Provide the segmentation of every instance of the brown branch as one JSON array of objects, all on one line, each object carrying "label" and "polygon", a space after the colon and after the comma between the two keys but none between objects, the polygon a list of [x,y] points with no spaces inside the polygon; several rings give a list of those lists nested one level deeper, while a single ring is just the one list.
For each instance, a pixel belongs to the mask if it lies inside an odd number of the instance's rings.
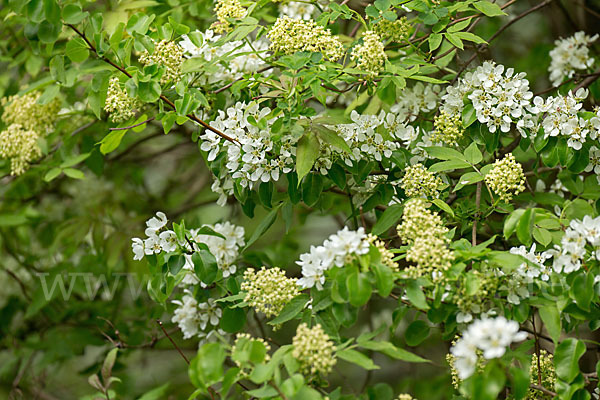
[{"label": "brown branch", "polygon": [[524,176],[533,176],[538,174],[541,173],[557,170],[560,170],[561,168],[560,166],[557,166],[553,167],[541,167],[537,169],[532,171],[528,171],[524,173]]},{"label": "brown branch", "polygon": [[531,388],[540,391],[545,394],[554,397],[558,396],[558,394],[552,391],[551,391],[540,385],[531,384],[530,387]]},{"label": "brown branch", "polygon": [[[116,64],[111,60],[105,56],[101,56],[98,54],[96,49],[83,33],[79,30],[72,24],[65,24],[69,27],[81,37],[86,43],[91,51],[95,53],[98,58],[105,62],[109,64],[130,78],[133,76],[122,67]],[[207,129],[215,133],[221,137],[233,143],[239,144],[238,140],[227,135],[215,128],[214,128],[204,121],[200,119],[193,114],[188,114],[185,116]],[[161,100],[166,103],[174,110],[176,110],[175,104],[165,96],[161,94],[160,97]]]},{"label": "brown branch", "polygon": [[162,323],[158,318],[156,321],[159,326],[165,335],[170,341],[179,353],[184,359],[188,365],[191,363],[179,347],[167,332]]},{"label": "brown branch", "polygon": [[600,78],[600,70],[598,70],[592,74],[585,79],[573,89],[573,93],[580,89],[589,87],[595,81]]}]

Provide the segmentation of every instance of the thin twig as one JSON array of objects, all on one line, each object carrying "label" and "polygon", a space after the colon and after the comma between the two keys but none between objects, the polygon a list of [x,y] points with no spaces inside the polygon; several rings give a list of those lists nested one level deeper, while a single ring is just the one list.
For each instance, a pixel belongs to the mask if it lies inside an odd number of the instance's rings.
[{"label": "thin twig", "polygon": [[477,184],[476,193],[476,198],[475,205],[476,209],[475,214],[475,218],[473,222],[472,231],[472,246],[476,246],[477,244],[477,227],[479,218],[481,199],[482,186],[482,182],[480,180]]},{"label": "thin twig", "polygon": [[155,119],[155,117],[152,117],[148,119],[139,123],[129,126],[123,127],[109,128],[110,131],[114,131],[131,129],[145,124]]},{"label": "thin twig", "polygon": [[545,394],[554,397],[558,396],[558,394],[545,388],[545,387],[539,385],[531,384],[530,387],[536,390],[540,391]]},{"label": "thin twig", "polygon": [[[96,49],[93,45],[87,38],[84,33],[77,29],[74,25],[70,24],[65,24],[80,36],[86,43],[91,51],[95,53],[101,60],[109,64],[121,72],[125,75],[130,78],[133,76],[122,67],[118,65],[111,60],[105,56],[101,56],[98,54]],[[229,136],[215,128],[209,125],[209,124],[192,114],[188,114],[185,116],[207,129],[215,133],[221,137],[233,143],[239,144],[238,140]],[[176,110],[175,104],[165,96],[161,94],[160,97],[161,100],[166,103],[174,110]]]},{"label": "thin twig", "polygon": [[165,335],[170,341],[179,353],[184,359],[189,366],[190,362],[188,359],[179,347],[167,332],[162,323],[158,318],[156,321]]}]

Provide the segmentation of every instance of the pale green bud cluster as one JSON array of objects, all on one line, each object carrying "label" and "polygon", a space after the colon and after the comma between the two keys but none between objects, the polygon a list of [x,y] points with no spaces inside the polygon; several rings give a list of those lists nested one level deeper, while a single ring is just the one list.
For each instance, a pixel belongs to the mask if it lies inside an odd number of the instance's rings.
[{"label": "pale green bud cluster", "polygon": [[249,267],[244,274],[244,280],[241,285],[241,290],[247,292],[244,301],[254,308],[257,312],[261,312],[270,317],[278,315],[287,303],[299,294],[299,287],[295,278],[287,278],[284,271],[277,267],[268,269],[262,267],[258,272]]},{"label": "pale green bud cluster", "polygon": [[483,310],[487,301],[493,298],[500,288],[501,284],[500,278],[491,271],[486,270],[483,272],[473,269],[471,273],[476,276],[479,283],[479,287],[475,294],[469,294],[469,289],[466,276],[462,275],[458,278],[460,284],[456,292],[453,297],[453,302],[457,305],[460,310],[466,313],[470,313],[472,309],[479,310]]},{"label": "pale green bud cluster", "polygon": [[491,190],[499,196],[501,200],[508,202],[515,196],[525,190],[525,178],[521,164],[517,162],[512,154],[508,152],[502,160],[496,160],[492,168],[485,178],[485,182],[489,186]]},{"label": "pale green bud cluster", "polygon": [[158,64],[156,65],[165,67],[165,71],[159,83],[164,84],[171,81],[177,82],[181,79],[182,71],[182,64],[184,60],[184,50],[180,45],[172,41],[163,40],[156,44],[154,50],[151,55],[148,51],[145,51],[140,55],[139,60],[142,64],[147,65]]},{"label": "pale green bud cluster", "polygon": [[428,275],[435,271],[443,271],[448,269],[451,265],[454,255],[448,248],[449,240],[446,236],[448,229],[442,225],[442,221],[438,214],[427,209],[425,200],[421,199],[412,199],[406,202],[403,212],[402,222],[397,228],[399,236],[403,242],[412,245],[407,252],[406,259],[418,265],[406,269],[410,276],[417,277]]},{"label": "pale green bud cluster", "polygon": [[378,33],[372,30],[364,32],[362,39],[364,43],[356,45],[352,51],[351,58],[357,62],[357,68],[358,68],[366,72],[370,78],[376,77],[380,72],[384,70],[386,60],[388,59],[385,50],[384,46]]},{"label": "pale green bud cluster", "polygon": [[387,266],[394,271],[398,271],[399,267],[398,263],[394,259],[394,254],[386,247],[384,242],[377,237],[377,236],[372,234],[368,234],[366,240],[373,245],[379,250],[380,256],[380,261],[382,264]]},{"label": "pale green bud cluster", "polygon": [[240,19],[245,17],[247,13],[246,8],[242,7],[241,3],[237,0],[217,0],[214,9],[214,11],[218,20],[210,26],[216,33],[220,34],[231,31],[233,29],[229,20],[227,19]]},{"label": "pale green bud cluster", "polygon": [[394,21],[391,21],[385,18],[381,18],[381,20],[375,25],[374,29],[380,37],[384,40],[389,40],[393,42],[401,42],[407,39],[413,26],[408,22],[406,15]]},{"label": "pale green bud cluster", "polygon": [[140,106],[140,102],[135,98],[128,96],[126,90],[122,87],[118,77],[112,77],[109,82],[104,109],[110,116],[111,121],[117,123],[129,120],[130,119],[135,116],[135,109]]},{"label": "pale green bud cluster", "polygon": [[2,99],[1,104],[4,108],[2,119],[7,126],[13,124],[19,124],[23,129],[34,131],[40,136],[44,136],[53,130],[54,124],[58,117],[58,113],[60,110],[60,100],[57,98],[44,105],[36,104],[41,95],[41,91],[34,91],[20,96],[17,95]]},{"label": "pale green bud cluster", "polygon": [[401,180],[400,185],[408,197],[431,197],[436,198],[439,196],[439,192],[438,188],[443,184],[443,181],[433,173],[429,171],[420,163],[405,168],[405,175]]},{"label": "pale green bud cluster", "polygon": [[292,356],[299,362],[301,372],[306,375],[314,375],[321,374],[326,375],[330,372],[337,361],[334,354],[335,348],[333,342],[329,340],[329,336],[325,333],[319,324],[309,328],[306,323],[302,323],[298,327],[292,342],[293,346]]},{"label": "pale green bud cluster", "polygon": [[0,103],[4,108],[2,115],[2,120],[8,127],[0,133],[0,157],[10,159],[11,167],[11,175],[20,175],[25,172],[31,162],[40,157],[42,153],[37,140],[52,131],[60,109],[60,100],[57,98],[44,105],[36,104],[42,92],[34,91],[20,96],[16,95],[2,99]]},{"label": "pale green bud cluster", "polygon": [[[553,355],[542,349],[540,350],[539,365],[539,371],[541,371],[541,386],[554,392],[556,382],[557,380],[555,368],[553,360]],[[530,384],[539,385],[538,378],[538,357],[536,353],[533,353],[530,368]],[[552,399],[552,396],[543,394],[538,390],[530,388],[526,399],[531,400]]]},{"label": "pale green bud cluster", "polygon": [[30,162],[41,156],[41,151],[37,142],[39,137],[37,133],[30,129],[25,129],[21,124],[11,124],[8,128],[0,133],[0,157],[5,158],[10,158],[11,164],[11,175],[20,175],[25,172]]},{"label": "pale green bud cluster", "polygon": [[409,394],[400,394],[397,399],[398,400],[416,400]]},{"label": "pale green bud cluster", "polygon": [[434,130],[431,136],[431,140],[434,142],[442,142],[448,145],[455,145],[459,139],[463,136],[464,130],[462,125],[461,116],[459,113],[451,114],[443,110],[434,118]]},{"label": "pale green bud cluster", "polygon": [[[445,358],[450,367],[451,378],[453,387],[458,390],[463,380],[459,377],[458,371],[455,365],[456,361],[456,357],[452,354],[448,353]],[[477,357],[476,374],[482,374],[485,368],[485,360],[482,354],[481,355],[481,350],[477,349]],[[457,343],[458,337],[456,337],[451,344],[453,346]]]},{"label": "pale green bud cluster", "polygon": [[278,19],[267,35],[271,42],[270,49],[272,52],[290,55],[300,51],[315,52],[321,52],[325,58],[331,61],[335,61],[341,58],[344,54],[344,47],[338,38],[332,35],[330,30],[319,25],[312,20],[293,19],[284,15]]},{"label": "pale green bud cluster", "polygon": [[[231,354],[234,355],[244,348],[248,348],[251,342],[259,342],[263,344],[266,350],[266,353],[262,362],[267,363],[270,359],[269,353],[271,349],[270,345],[262,338],[256,338],[247,333],[237,333],[236,338],[231,350]],[[235,363],[238,368],[243,369],[243,366],[241,361],[235,357],[232,357]],[[245,375],[245,371],[240,371],[243,372]]]}]

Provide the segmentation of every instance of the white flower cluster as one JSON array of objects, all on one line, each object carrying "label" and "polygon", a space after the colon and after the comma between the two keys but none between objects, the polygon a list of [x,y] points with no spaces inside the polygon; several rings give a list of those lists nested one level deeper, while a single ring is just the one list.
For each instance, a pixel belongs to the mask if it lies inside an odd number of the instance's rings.
[{"label": "white flower cluster", "polygon": [[[210,123],[211,126],[231,137],[238,142],[226,141],[212,131],[206,131],[201,137],[202,141],[201,150],[208,152],[208,161],[214,161],[219,154],[226,152],[226,167],[232,179],[238,180],[243,187],[253,188],[255,184],[259,182],[278,181],[281,173],[289,173],[294,167],[294,158],[296,149],[293,145],[297,140],[290,135],[284,135],[279,141],[275,142],[272,137],[270,128],[276,119],[268,117],[271,111],[268,107],[261,108],[256,104],[245,105],[246,103],[239,102],[224,112],[220,110],[216,119]],[[224,188],[227,183],[221,183],[219,187]]]},{"label": "white flower cluster", "polygon": [[407,88],[403,89],[402,94],[397,103],[392,106],[390,110],[393,113],[398,115],[398,118],[412,122],[422,113],[428,113],[437,110],[440,99],[445,90],[438,85],[425,84],[418,82],[411,88]]},{"label": "white flower cluster", "polygon": [[490,132],[494,133],[499,129],[503,132],[508,132],[514,122],[522,135],[526,135],[525,129],[534,127],[534,115],[537,110],[530,104],[534,94],[529,90],[529,83],[524,73],[515,74],[514,69],[510,68],[506,69],[503,65],[498,65],[491,61],[487,61],[474,70],[468,73],[453,86],[447,88],[447,93],[442,97],[443,101],[442,109],[449,114],[460,114],[465,105],[463,100],[465,96],[472,102],[478,120],[481,124],[486,124]]},{"label": "white flower cluster", "polygon": [[313,4],[309,4],[304,2],[294,1],[289,1],[281,4],[279,8],[282,15],[286,16],[293,19],[298,19],[309,20],[316,14],[317,8]]},{"label": "white flower cluster", "polygon": [[237,226],[228,222],[205,226],[224,236],[224,238],[215,235],[199,234],[200,229],[189,229],[189,241],[179,241],[174,231],[165,228],[168,222],[166,215],[162,212],[157,212],[156,216],[146,222],[146,239],[132,238],[132,248],[134,255],[134,260],[140,260],[146,255],[157,254],[163,252],[170,253],[180,249],[184,250],[185,263],[182,269],[188,272],[181,283],[188,285],[193,285],[201,283],[195,275],[191,252],[199,250],[198,244],[205,244],[216,260],[219,268],[225,278],[236,272],[237,268],[235,262],[238,257],[240,249],[245,245],[244,236],[245,232],[243,227]]},{"label": "white flower cluster", "polygon": [[315,164],[320,167],[323,174],[330,167],[332,162],[330,156],[331,152],[337,152],[339,157],[350,167],[353,161],[367,159],[381,161],[383,157],[390,157],[393,151],[400,147],[396,140],[410,141],[415,133],[415,129],[405,123],[403,118],[393,113],[388,113],[381,111],[379,115],[360,114],[353,110],[350,117],[353,122],[349,124],[342,124],[328,127],[335,130],[351,149],[351,154],[345,153],[326,144],[322,146],[320,157]]},{"label": "white flower cluster", "polygon": [[589,162],[585,169],[585,172],[589,172],[593,171],[595,175],[596,174],[598,182],[600,183],[600,149],[595,146],[591,146],[589,150]]},{"label": "white flower cluster", "polygon": [[268,48],[268,43],[264,40],[255,40],[251,45],[242,41],[230,41],[225,43],[221,46],[214,45],[222,36],[216,35],[213,30],[208,29],[204,32],[197,32],[201,42],[198,48],[187,35],[183,35],[179,44],[184,50],[185,54],[189,57],[195,57],[202,58],[208,62],[220,61],[216,64],[217,71],[202,75],[201,83],[212,83],[222,81],[228,81],[241,78],[246,73],[254,73],[265,66],[265,62],[259,57],[260,53],[265,53]]},{"label": "white flower cluster", "polygon": [[[587,261],[588,258],[594,258],[600,261],[600,217],[593,218],[587,215],[581,220],[572,220],[568,228],[566,229],[560,246],[555,246],[555,249],[549,251],[553,256],[553,267],[555,272],[559,273],[563,272],[567,274],[578,270],[582,267],[582,262]],[[586,258],[587,254],[586,244],[593,246],[592,255]]]},{"label": "white flower cluster", "polygon": [[542,128],[544,129],[545,137],[562,135],[568,138],[567,142],[568,146],[576,150],[580,150],[588,137],[593,140],[597,138],[600,127],[600,119],[597,115],[587,119],[581,117],[577,114],[584,111],[582,102],[588,95],[588,90],[581,88],[574,95],[571,91],[565,96],[550,96],[545,101],[539,97],[535,97],[534,102],[535,106],[544,117],[541,123]]},{"label": "white flower cluster", "polygon": [[508,302],[516,305],[520,304],[520,299],[529,297],[528,285],[532,283],[537,279],[545,281],[549,280],[551,271],[544,263],[553,256],[547,251],[536,254],[536,244],[534,243],[529,250],[524,246],[510,248],[510,253],[520,255],[526,258],[530,263],[524,262],[514,271],[509,274],[504,274],[502,270],[498,270],[498,274],[506,278],[506,280],[500,288],[508,291],[507,300]]},{"label": "white flower cluster", "polygon": [[300,260],[296,262],[302,269],[302,277],[296,282],[303,288],[311,288],[314,286],[321,290],[325,281],[325,272],[334,266],[341,267],[350,262],[357,256],[365,254],[369,252],[370,243],[367,235],[362,227],[356,231],[352,231],[346,227],[332,235],[319,246],[311,246],[310,251],[301,255]]},{"label": "white flower cluster", "polygon": [[584,70],[590,67],[594,64],[594,58],[590,57],[588,46],[598,38],[597,34],[591,37],[581,31],[576,33],[572,36],[564,39],[559,39],[555,41],[555,48],[549,54],[551,58],[551,64],[549,68],[550,78],[554,86],[560,85],[565,78],[572,78],[577,70]]},{"label": "white flower cluster", "polygon": [[463,334],[461,338],[457,341],[451,349],[451,354],[455,357],[454,364],[460,379],[464,380],[474,373],[478,362],[478,352],[482,352],[484,359],[490,359],[502,357],[505,353],[507,348],[511,343],[521,341],[527,339],[527,333],[519,331],[519,326],[517,322],[508,320],[501,316],[493,319],[489,318],[474,321]]},{"label": "white flower cluster", "polygon": [[212,330],[209,332],[202,332],[209,326],[216,327],[219,323],[223,311],[217,306],[215,300],[210,298],[206,302],[200,303],[192,296],[191,292],[187,291],[181,300],[171,301],[178,306],[175,310],[171,322],[177,323],[183,334],[183,338],[186,339],[196,336],[207,338],[216,331]]}]

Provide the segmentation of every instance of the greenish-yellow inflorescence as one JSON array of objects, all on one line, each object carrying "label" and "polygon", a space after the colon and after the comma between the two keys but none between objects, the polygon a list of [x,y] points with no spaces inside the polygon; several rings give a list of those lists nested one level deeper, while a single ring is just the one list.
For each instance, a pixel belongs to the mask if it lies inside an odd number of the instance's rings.
[{"label": "greenish-yellow inflorescence", "polygon": [[460,114],[450,114],[445,111],[441,111],[434,119],[434,130],[432,133],[431,138],[432,142],[441,142],[450,145],[455,145],[464,133],[464,129],[462,123]]},{"label": "greenish-yellow inflorescence", "polygon": [[117,77],[112,77],[109,82],[105,103],[104,110],[110,114],[110,121],[117,123],[126,121],[135,116],[136,109],[142,104],[137,99],[129,96]]},{"label": "greenish-yellow inflorescence", "polygon": [[395,20],[396,21],[391,21],[385,18],[381,18],[380,21],[375,24],[374,29],[381,38],[383,40],[388,40],[394,42],[402,42],[408,38],[412,28],[412,25],[408,21],[406,16],[401,17]]},{"label": "greenish-yellow inflorescence", "polygon": [[325,58],[331,61],[335,61],[341,58],[344,54],[344,47],[340,41],[336,36],[332,35],[330,30],[323,27],[312,20],[293,19],[286,16],[281,16],[276,22],[267,35],[271,42],[270,49],[273,53],[278,53],[290,55],[299,51],[316,52],[322,53]]},{"label": "greenish-yellow inflorescence", "polygon": [[217,0],[214,9],[214,11],[218,20],[210,26],[216,33],[221,34],[226,32],[230,32],[233,28],[229,20],[230,19],[241,19],[245,17],[247,13],[247,9],[243,7],[238,0]]},{"label": "greenish-yellow inflorescence", "polygon": [[416,164],[405,168],[405,172],[404,176],[401,180],[400,185],[408,197],[428,197],[435,198],[439,197],[439,187],[444,184],[440,177],[435,176],[435,174],[427,170],[420,162]]},{"label": "greenish-yellow inflorescence", "polygon": [[[263,361],[265,363],[269,361],[270,357],[269,353],[271,349],[270,345],[262,338],[256,338],[247,333],[239,333],[236,335],[236,339],[233,345],[231,353],[234,354],[237,352],[239,346],[252,341],[259,342],[263,344],[266,350],[265,357]],[[233,360],[238,368],[242,368],[242,365],[240,361],[236,359]]]},{"label": "greenish-yellow inflorescence", "polygon": [[60,100],[56,98],[46,104],[36,104],[41,95],[41,91],[34,91],[21,95],[16,95],[1,99],[0,104],[3,108],[2,120],[7,126],[13,124],[19,124],[23,129],[36,132],[41,138],[53,130],[55,121],[57,120],[60,109]]},{"label": "greenish-yellow inflorescence", "polygon": [[300,366],[300,370],[303,374],[312,376],[320,374],[325,375],[330,373],[337,360],[334,354],[335,348],[334,344],[318,323],[310,329],[306,323],[302,323],[298,327],[292,342],[293,348],[292,355],[298,362]]},{"label": "greenish-yellow inflorescence", "polygon": [[171,81],[173,82],[177,82],[181,79],[182,73],[182,66],[184,59],[184,51],[182,47],[174,41],[162,40],[155,44],[154,50],[151,55],[147,50],[140,55],[139,60],[142,64],[147,65],[155,64],[164,67],[165,69],[164,73],[160,80],[161,85]]},{"label": "greenish-yellow inflorescence", "polygon": [[[532,359],[530,367],[530,383],[536,385],[540,385],[539,378],[541,375],[541,386],[551,391],[555,391],[555,385],[557,380],[555,368],[553,360],[553,355],[542,349],[540,350],[539,365],[539,370],[541,374],[538,373],[538,357],[535,353],[532,355]],[[529,400],[552,399],[552,396],[543,393],[536,389],[530,388],[526,399]]]},{"label": "greenish-yellow inflorescence", "polygon": [[362,39],[364,43],[356,45],[352,51],[351,58],[355,60],[359,69],[366,72],[369,78],[375,78],[385,67],[385,63],[388,58],[385,52],[385,48],[378,33],[372,30],[364,32]]},{"label": "greenish-yellow inflorescence", "polygon": [[[456,358],[452,353],[447,353],[445,358],[450,367],[452,382],[453,387],[458,390],[462,381],[458,375],[458,371],[455,365]],[[485,368],[485,359],[482,354],[481,350],[477,349],[477,358],[476,373],[479,374],[483,373]],[[451,342],[451,346],[454,346],[459,338],[458,336]]]},{"label": "greenish-yellow inflorescence", "polygon": [[475,310],[484,311],[486,303],[495,296],[501,285],[500,277],[491,271],[486,271],[482,272],[475,269],[471,269],[470,273],[477,277],[478,284],[478,289],[475,294],[470,294],[466,276],[461,274],[458,278],[459,284],[452,298],[454,303],[463,313],[470,313]]},{"label": "greenish-yellow inflorescence", "polygon": [[385,243],[376,236],[377,235],[369,234],[367,236],[367,240],[379,250],[380,256],[380,260],[381,264],[385,265],[394,271],[398,271],[399,267],[398,263],[394,259],[394,254],[386,247]]},{"label": "greenish-yellow inflorescence", "polygon": [[25,129],[21,124],[10,124],[4,131],[0,132],[0,157],[10,159],[11,167],[11,175],[20,175],[25,172],[31,162],[41,156],[41,150],[37,142],[39,135],[34,131],[29,129]]},{"label": "greenish-yellow inflorescence", "polygon": [[399,395],[396,400],[416,400],[409,394],[404,393]]},{"label": "greenish-yellow inflorescence", "polygon": [[508,152],[502,160],[496,160],[493,167],[485,177],[485,182],[495,194],[497,194],[502,201],[509,202],[512,198],[525,190],[525,178],[521,164],[517,162],[512,154]]},{"label": "greenish-yellow inflorescence", "polygon": [[241,285],[241,290],[247,293],[244,300],[258,312],[262,312],[268,317],[277,316],[288,302],[299,294],[299,288],[297,284],[297,279],[286,277],[285,272],[278,268],[268,268],[262,267],[258,272],[249,267],[244,274],[244,280]]},{"label": "greenish-yellow inflorescence", "polygon": [[438,214],[427,209],[425,200],[416,198],[408,200],[404,207],[402,221],[397,228],[400,239],[411,246],[408,250],[406,260],[417,264],[406,269],[407,274],[412,277],[430,276],[434,272],[442,272],[448,269],[454,259],[454,254],[448,247],[450,240],[446,235],[448,231]]}]

